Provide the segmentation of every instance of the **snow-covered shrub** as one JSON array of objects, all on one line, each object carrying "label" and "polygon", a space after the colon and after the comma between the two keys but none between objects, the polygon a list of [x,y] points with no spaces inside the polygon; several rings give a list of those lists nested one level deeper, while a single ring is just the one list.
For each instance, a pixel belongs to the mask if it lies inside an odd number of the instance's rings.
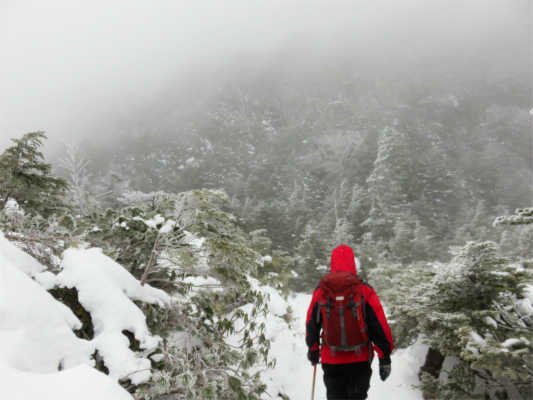
[{"label": "snow-covered shrub", "polygon": [[52,215],[45,218],[39,214],[33,215],[25,213],[24,209],[11,200],[9,206],[0,211],[0,230],[2,230],[7,238],[48,268],[52,270],[57,270],[60,261],[60,257],[64,250],[69,247],[75,245],[81,241],[81,236],[76,231],[76,226],[77,220],[67,212],[61,215]]},{"label": "snow-covered shrub", "polygon": [[[39,260],[44,259],[43,253],[53,255],[53,259],[44,266],[29,256],[31,268],[26,272],[61,302],[71,308],[70,315],[77,322],[70,327],[71,336],[82,343],[88,343],[89,353],[85,361],[119,382],[138,398],[147,398],[166,393],[178,393],[188,398],[259,398],[266,388],[259,373],[275,364],[269,357],[270,340],[266,333],[269,297],[278,293],[260,285],[250,277],[267,264],[276,262],[280,271],[287,262],[280,253],[275,258],[261,255],[253,249],[245,234],[234,226],[234,216],[221,211],[218,204],[228,200],[222,192],[199,190],[175,195],[160,193],[152,196],[149,206],[143,203],[120,210],[103,210],[94,208],[86,215],[64,220],[55,218],[27,220],[23,230],[8,229],[7,236],[28,252],[28,243],[34,243]],[[285,325],[289,310],[285,303],[275,315]],[[127,201],[147,198],[138,194],[123,199]],[[262,277],[274,277],[263,271]]]},{"label": "snow-covered shrub", "polygon": [[[152,361],[155,369],[152,379],[137,388],[137,396],[147,398],[166,393],[179,393],[185,396],[210,396],[214,392],[218,398],[231,398],[235,396],[258,397],[265,387],[257,374],[247,372],[256,365],[273,366],[268,356],[270,341],[264,336],[265,326],[257,320],[267,313],[267,298],[248,280],[269,260],[252,249],[250,242],[234,225],[235,217],[222,211],[218,205],[228,200],[222,192],[206,190],[196,190],[175,195],[162,193],[144,194],[138,192],[126,194],[121,201],[127,204],[136,203],[121,210],[96,211],[87,215],[83,222],[87,233],[85,237],[93,246],[101,247],[104,253],[114,259],[139,279],[142,285],[148,283],[167,290],[174,298],[169,309],[147,304],[140,305],[148,319],[148,326],[164,339]],[[228,339],[240,335],[239,341],[229,344]]]},{"label": "snow-covered shrub", "polygon": [[[422,367],[421,386],[426,398],[451,399],[469,399],[478,394],[482,397],[484,391],[491,393],[496,390],[513,392],[521,391],[524,397],[529,393],[526,388],[533,383],[529,365],[533,362],[533,346],[527,335],[530,326],[531,300],[525,288],[533,283],[532,270],[528,267],[510,263],[497,256],[495,244],[490,242],[476,244],[471,242],[459,251],[451,263],[432,266],[417,263],[409,267],[393,266],[374,271],[382,280],[377,283],[383,288],[389,301],[392,326],[397,341],[401,344],[408,344],[419,334],[423,334],[426,342],[435,353],[443,355],[439,366],[427,374]],[[457,362],[444,381],[438,379],[444,357],[456,357]],[[521,332],[511,328],[512,324],[520,325],[525,331]],[[510,314],[505,316],[503,310]],[[522,311],[518,314],[519,306]]]}]

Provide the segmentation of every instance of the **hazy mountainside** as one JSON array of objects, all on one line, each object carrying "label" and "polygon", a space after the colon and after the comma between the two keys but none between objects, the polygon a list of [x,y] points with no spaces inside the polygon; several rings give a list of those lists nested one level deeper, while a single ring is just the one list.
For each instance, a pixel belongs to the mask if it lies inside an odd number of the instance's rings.
[{"label": "hazy mountainside", "polygon": [[246,230],[266,229],[275,247],[300,257],[300,270],[307,270],[305,258],[314,264],[326,263],[331,246],[341,241],[356,243],[363,257],[406,262],[448,257],[449,245],[463,245],[466,240],[500,240],[501,230],[488,229],[495,218],[531,202],[531,180],[533,163],[530,110],[532,103],[531,56],[523,50],[530,40],[519,36],[514,43],[499,41],[497,32],[488,37],[469,39],[455,48],[424,43],[413,53],[395,50],[379,52],[379,44],[362,52],[350,49],[323,51],[320,63],[317,57],[296,57],[303,65],[281,61],[283,53],[263,62],[238,60],[214,73],[204,66],[190,75],[190,81],[171,84],[161,97],[113,119],[100,132],[101,141],[91,140],[83,145],[93,173],[93,190],[108,194],[110,207],[123,189],[176,192],[198,188],[223,189],[231,199],[231,209]]}]

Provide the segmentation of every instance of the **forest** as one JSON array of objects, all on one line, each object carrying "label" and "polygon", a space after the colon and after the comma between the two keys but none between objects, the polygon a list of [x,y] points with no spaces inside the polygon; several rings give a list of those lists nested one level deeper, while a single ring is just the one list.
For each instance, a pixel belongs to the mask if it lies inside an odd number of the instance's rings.
[{"label": "forest", "polygon": [[[231,198],[227,210],[236,215],[241,228],[249,232],[264,229],[275,250],[294,258],[293,268],[301,277],[292,284],[299,290],[313,288],[318,277],[316,267],[327,264],[331,247],[342,242],[354,244],[364,264],[371,268],[381,261],[408,263],[419,261],[450,261],[450,247],[462,246],[468,241],[492,241],[503,244],[507,255],[529,257],[528,230],[495,228],[491,225],[497,216],[508,215],[531,202],[533,157],[531,131],[531,57],[524,50],[528,38],[515,37],[515,41],[496,42],[490,52],[466,50],[480,44],[473,40],[458,48],[424,47],[413,54],[400,51],[383,54],[364,54],[344,48],[326,56],[338,61],[333,65],[327,62],[301,70],[285,71],[288,62],[280,65],[275,58],[259,67],[247,65],[237,81],[231,72],[217,71],[216,76],[191,76],[189,87],[170,87],[156,100],[106,122],[101,133],[83,143],[76,157],[84,157],[90,177],[86,187],[106,207],[117,207],[117,199],[124,190],[179,192],[204,188],[222,190]],[[497,31],[485,42],[498,38]]]}]

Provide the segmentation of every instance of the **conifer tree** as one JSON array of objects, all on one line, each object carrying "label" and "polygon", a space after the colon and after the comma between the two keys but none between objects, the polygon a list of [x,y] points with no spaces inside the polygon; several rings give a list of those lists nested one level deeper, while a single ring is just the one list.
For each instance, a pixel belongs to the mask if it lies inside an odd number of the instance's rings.
[{"label": "conifer tree", "polygon": [[44,132],[40,131],[25,134],[21,139],[12,139],[15,145],[7,149],[0,156],[0,210],[3,210],[10,199],[16,200],[27,213],[38,213],[48,215],[62,205],[61,197],[69,186],[66,180],[55,175],[52,171],[52,166],[44,161],[43,155],[39,150],[46,136]]},{"label": "conifer tree", "polygon": [[366,182],[371,202],[371,206],[367,220],[363,224],[372,234],[375,240],[389,240],[393,235],[393,229],[398,215],[407,211],[406,196],[402,187],[410,169],[406,164],[410,159],[407,153],[407,144],[405,135],[396,129],[387,127],[382,131],[379,141],[379,147],[373,170]]},{"label": "conifer tree", "polygon": [[[508,386],[522,392],[532,383],[530,374],[521,365],[533,362],[533,344],[524,336],[533,326],[526,313],[513,318],[505,316],[500,310],[505,309],[514,314],[513,309],[531,307],[531,301],[522,295],[526,286],[533,283],[532,272],[529,266],[510,264],[507,260],[497,256],[496,245],[491,242],[477,243],[470,242],[458,252],[450,263],[432,266],[422,263],[416,263],[408,267],[395,265],[382,266],[371,272],[385,299],[391,305],[391,325],[395,339],[400,347],[414,342],[419,334],[423,335],[425,341],[430,347],[425,363],[420,372],[421,382],[420,387],[426,399],[472,399],[496,388],[503,393]],[[453,357],[457,361],[446,380],[438,380],[445,357]],[[515,323],[526,329],[522,333],[508,328]],[[515,299],[514,303],[508,299]]]}]

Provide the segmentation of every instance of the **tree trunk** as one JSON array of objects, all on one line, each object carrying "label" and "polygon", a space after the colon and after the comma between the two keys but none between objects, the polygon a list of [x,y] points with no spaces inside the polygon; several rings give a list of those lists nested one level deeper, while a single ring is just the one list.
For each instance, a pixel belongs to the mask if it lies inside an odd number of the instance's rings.
[{"label": "tree trunk", "polygon": [[421,376],[422,372],[426,372],[435,378],[438,378],[440,374],[445,357],[441,352],[432,348],[429,348],[426,357],[424,365],[421,367],[418,375]]},{"label": "tree trunk", "polygon": [[[434,348],[429,348],[426,357],[424,365],[420,369],[418,376],[420,380],[423,372],[425,372],[429,374],[436,379],[438,379],[445,359],[445,356],[438,350],[432,349]],[[424,400],[429,400],[438,399],[432,394],[426,393],[422,393]]]},{"label": "tree trunk", "polygon": [[149,273],[152,267],[155,263],[157,258],[158,248],[159,243],[158,240],[156,240],[147,266],[146,267],[140,282],[141,286],[144,286],[147,280],[148,276]]}]

